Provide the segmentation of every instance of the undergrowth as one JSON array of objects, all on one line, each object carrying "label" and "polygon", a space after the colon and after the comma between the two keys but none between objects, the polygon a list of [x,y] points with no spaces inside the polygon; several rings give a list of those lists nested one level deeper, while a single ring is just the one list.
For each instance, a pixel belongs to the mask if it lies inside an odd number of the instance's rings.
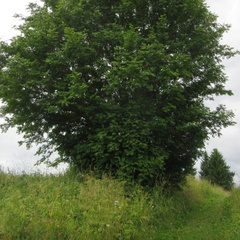
[{"label": "undergrowth", "polygon": [[89,174],[73,174],[69,172],[65,174],[43,176],[39,174],[25,175],[18,175],[0,172],[0,239],[40,239],[103,240],[153,239],[160,240],[183,239],[195,240],[222,239],[230,240],[240,239],[240,189],[234,189],[232,193],[226,192],[220,188],[212,186],[207,182],[189,178],[182,191],[166,195],[160,187],[147,191],[139,187],[133,187],[126,192],[125,183],[105,177],[100,180]]}]

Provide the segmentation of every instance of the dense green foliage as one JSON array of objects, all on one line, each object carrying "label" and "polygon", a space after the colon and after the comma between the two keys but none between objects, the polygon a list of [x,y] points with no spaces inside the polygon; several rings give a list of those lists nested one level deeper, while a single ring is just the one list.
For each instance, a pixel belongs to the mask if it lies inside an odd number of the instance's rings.
[{"label": "dense green foliage", "polygon": [[234,240],[238,239],[240,229],[239,225],[240,209],[240,192],[238,188],[230,194],[221,188],[212,186],[209,182],[189,178],[182,191],[167,197],[162,194],[161,188],[155,188],[148,194],[140,188],[131,189],[131,193],[126,194],[124,183],[104,177],[101,181],[92,176],[67,174],[56,176],[43,176],[39,174],[17,176],[0,172],[0,239],[7,239],[11,240],[20,239],[30,240],[35,239],[63,240],[67,239],[76,240],[113,240],[144,240],[148,239],[157,240],[201,240],[206,239],[217,240],[221,239],[228,240]]},{"label": "dense green foliage", "polygon": [[215,15],[211,14],[202,0],[113,0],[44,0],[42,8],[32,3],[29,8],[31,16],[23,18],[24,22],[19,28],[20,35],[12,39],[11,43],[1,43],[0,48],[1,63],[0,96],[4,105],[0,110],[6,121],[2,128],[17,127],[19,132],[24,134],[25,143],[30,147],[33,142],[40,145],[38,153],[43,156],[42,161],[48,161],[51,152],[58,152],[60,157],[56,162],[66,162],[76,166],[82,170],[93,170],[101,174],[107,172],[114,176],[141,183],[143,185],[153,185],[163,178],[167,179],[173,184],[179,184],[192,169],[195,160],[209,134],[220,134],[221,128],[232,124],[232,112],[227,111],[224,106],[219,106],[214,110],[205,106],[204,101],[216,95],[232,94],[224,86],[227,79],[223,71],[222,58],[234,55],[232,49],[219,43],[223,33],[228,30],[228,26],[217,24]]},{"label": "dense green foliage", "polygon": [[234,178],[235,173],[230,171],[230,168],[226,163],[222,155],[217,149],[213,149],[213,150],[210,156],[205,152],[201,165],[200,177],[207,180],[212,184],[216,184],[222,187],[226,190],[231,190],[234,185],[233,176]]}]

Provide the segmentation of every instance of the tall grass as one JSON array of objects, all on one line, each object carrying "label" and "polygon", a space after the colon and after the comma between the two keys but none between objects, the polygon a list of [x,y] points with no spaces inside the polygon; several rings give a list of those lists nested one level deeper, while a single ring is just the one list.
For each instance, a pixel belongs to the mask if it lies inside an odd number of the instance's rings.
[{"label": "tall grass", "polygon": [[74,178],[68,175],[50,176],[42,176],[38,174],[17,176],[1,173],[0,176],[0,194],[1,198],[0,205],[0,238],[5,239],[97,239],[143,239],[149,234],[151,219],[152,207],[147,195],[139,189],[135,189],[130,196],[125,198],[124,183],[106,178],[98,180],[91,176],[78,177]]},{"label": "tall grass", "polygon": [[139,187],[131,188],[126,192],[125,183],[105,177],[100,180],[91,175],[78,174],[74,176],[70,171],[66,174],[43,176],[39,174],[25,175],[17,175],[0,172],[0,239],[39,239],[104,240],[157,239],[161,240],[182,239],[207,239],[238,239],[240,220],[240,193],[239,189],[234,190],[232,194],[224,191],[220,188],[212,186],[206,182],[189,178],[182,191],[166,196],[160,188],[153,189],[150,193]]}]

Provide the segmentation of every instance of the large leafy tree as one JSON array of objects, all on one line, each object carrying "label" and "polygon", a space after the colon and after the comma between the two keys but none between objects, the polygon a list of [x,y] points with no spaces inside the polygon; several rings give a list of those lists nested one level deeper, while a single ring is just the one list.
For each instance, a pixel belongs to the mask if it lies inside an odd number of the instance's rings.
[{"label": "large leafy tree", "polygon": [[226,78],[221,62],[223,57],[231,57],[234,53],[231,48],[220,43],[223,33],[228,30],[228,26],[218,24],[215,16],[208,10],[203,0],[113,0],[43,0],[43,6],[29,4],[30,16],[23,18],[24,22],[19,28],[21,34],[8,43],[1,43],[1,53],[0,97],[4,105],[0,111],[6,120],[3,129],[16,126],[19,132],[24,134],[25,143],[30,147],[33,142],[38,143],[40,147],[37,153],[43,156],[42,161],[46,161],[52,152],[59,152],[59,161],[67,162],[83,170],[92,169],[100,173],[107,172],[114,176],[139,182],[144,185],[153,185],[163,177],[175,184],[180,183],[191,170],[201,148],[210,134],[219,134],[222,128],[232,124],[232,112],[226,110],[223,105],[212,110],[204,105],[204,101],[210,99],[215,95],[231,95],[231,91],[225,89]]},{"label": "large leafy tree", "polygon": [[214,149],[209,157],[207,153],[205,153],[201,164],[200,178],[208,180],[211,184],[215,184],[218,185],[222,187],[226,190],[231,190],[234,185],[233,177],[235,176],[235,173],[230,171],[230,167],[229,167],[224,159],[222,154],[216,149]]}]

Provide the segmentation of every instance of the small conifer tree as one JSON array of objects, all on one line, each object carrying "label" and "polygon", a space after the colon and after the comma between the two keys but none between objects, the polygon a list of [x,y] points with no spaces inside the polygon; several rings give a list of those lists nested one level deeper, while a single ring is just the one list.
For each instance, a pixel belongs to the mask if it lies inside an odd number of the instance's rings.
[{"label": "small conifer tree", "polygon": [[213,150],[210,156],[208,156],[207,152],[204,153],[202,163],[201,161],[201,166],[200,175],[201,179],[205,179],[209,181],[211,184],[215,184],[220,186],[224,188],[226,190],[231,190],[234,185],[233,176],[234,178],[235,173],[230,171],[230,167],[226,164],[226,162],[223,157],[223,156],[217,149],[213,149]]}]

